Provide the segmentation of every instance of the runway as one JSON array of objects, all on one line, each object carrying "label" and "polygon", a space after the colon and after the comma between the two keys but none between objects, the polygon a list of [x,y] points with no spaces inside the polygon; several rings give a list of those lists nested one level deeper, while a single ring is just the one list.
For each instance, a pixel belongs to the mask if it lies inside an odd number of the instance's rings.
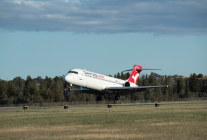
[{"label": "runway", "polygon": [[[115,104],[111,105],[115,107],[116,106],[138,106],[149,105],[153,105],[154,107],[155,103],[134,103],[132,104]],[[162,103],[161,101],[160,106],[166,105],[179,104],[207,104],[207,102],[203,103],[205,102],[197,103],[191,103],[193,102],[189,103],[185,103],[173,102],[164,102]],[[103,105],[97,106],[98,105],[92,106],[77,106],[79,107],[75,106],[73,107],[71,106],[72,107],[69,106],[68,108],[86,108],[101,107],[106,107],[107,109],[108,104]],[[62,105],[61,107],[49,108],[51,107],[40,108],[42,107],[36,108],[31,108],[30,110],[30,108],[24,111],[34,110],[38,110],[49,109],[64,109]],[[0,107],[0,112],[5,111],[23,111],[23,109],[15,109],[1,110],[1,109]],[[14,108],[16,107],[11,107]]]}]

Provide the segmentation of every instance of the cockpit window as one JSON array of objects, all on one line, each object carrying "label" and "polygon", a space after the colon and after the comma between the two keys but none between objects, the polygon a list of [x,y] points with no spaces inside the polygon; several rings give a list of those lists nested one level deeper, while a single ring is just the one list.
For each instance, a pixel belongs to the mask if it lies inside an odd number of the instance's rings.
[{"label": "cockpit window", "polygon": [[67,73],[73,73],[78,74],[78,72],[74,71],[70,71]]}]

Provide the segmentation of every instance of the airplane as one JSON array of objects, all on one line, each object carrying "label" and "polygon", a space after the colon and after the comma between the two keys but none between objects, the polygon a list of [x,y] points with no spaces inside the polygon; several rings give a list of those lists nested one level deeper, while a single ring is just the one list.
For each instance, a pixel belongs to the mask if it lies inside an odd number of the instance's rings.
[{"label": "airplane", "polygon": [[124,80],[96,73],[80,69],[71,69],[64,77],[64,81],[68,83],[69,83],[70,87],[74,85],[79,87],[81,88],[75,89],[70,88],[64,90],[73,91],[80,91],[84,93],[96,94],[97,95],[97,101],[102,100],[102,96],[101,95],[111,94],[115,95],[115,100],[119,100],[120,99],[120,95],[126,95],[132,93],[145,91],[150,88],[155,88],[168,87],[168,85],[150,86],[139,86],[137,85],[138,79],[142,70],[162,70],[160,69],[142,69],[142,66],[136,65],[134,65],[133,69],[123,71],[123,72],[128,71],[133,71],[128,79],[129,80]]}]

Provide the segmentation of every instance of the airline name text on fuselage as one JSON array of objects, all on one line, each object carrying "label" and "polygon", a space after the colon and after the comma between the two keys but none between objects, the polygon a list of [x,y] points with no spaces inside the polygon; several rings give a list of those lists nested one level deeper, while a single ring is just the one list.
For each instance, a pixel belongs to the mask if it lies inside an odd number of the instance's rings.
[{"label": "airline name text on fuselage", "polygon": [[84,72],[84,74],[90,76],[99,78],[103,78],[104,80],[104,76],[93,73],[89,72]]}]

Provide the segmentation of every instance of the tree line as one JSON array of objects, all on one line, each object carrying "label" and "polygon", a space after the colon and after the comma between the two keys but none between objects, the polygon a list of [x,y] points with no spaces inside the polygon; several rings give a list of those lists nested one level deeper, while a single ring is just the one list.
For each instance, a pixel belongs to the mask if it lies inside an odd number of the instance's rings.
[{"label": "tree line", "polygon": [[[27,76],[26,80],[22,79],[21,77],[17,77],[10,81],[7,81],[0,79],[0,104],[5,104],[28,103],[36,103],[57,102],[61,102],[68,101],[66,102],[89,101],[96,101],[96,95],[83,93],[76,91],[70,91],[63,90],[69,88],[69,85],[63,80],[63,76],[56,76],[55,78],[51,78],[46,76],[45,79],[40,78],[40,77],[33,79],[29,76]],[[158,78],[153,76],[153,72],[149,75],[142,75],[140,76],[137,84],[140,86],[148,86],[165,85],[169,85],[169,87],[163,88],[159,88],[149,89],[145,91],[132,94],[124,96],[121,96],[121,100],[127,99],[128,100],[142,100],[165,101],[173,101],[179,98],[207,97],[207,78],[200,78],[204,76],[201,74],[197,75],[192,73],[189,78],[166,76],[166,75]],[[131,75],[128,73],[118,73],[113,76],[117,78],[125,80]],[[114,100],[114,95],[105,95],[101,100]]]}]

